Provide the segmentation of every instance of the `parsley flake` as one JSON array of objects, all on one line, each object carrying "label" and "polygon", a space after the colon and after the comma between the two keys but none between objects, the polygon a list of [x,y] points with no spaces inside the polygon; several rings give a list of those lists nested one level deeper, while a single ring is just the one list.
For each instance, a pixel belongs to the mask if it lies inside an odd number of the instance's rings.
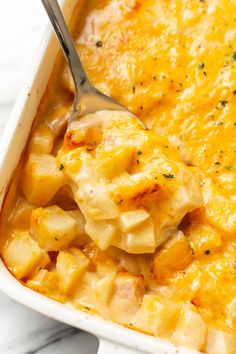
[{"label": "parsley flake", "polygon": [[168,179],[173,179],[176,177],[172,174],[170,173],[168,174],[163,174],[164,177]]},{"label": "parsley flake", "polygon": [[59,167],[59,169],[61,172],[64,168],[64,165],[61,163]]},{"label": "parsley flake", "polygon": [[205,66],[205,64],[204,63],[200,63],[199,65],[198,63],[198,69],[202,70]]},{"label": "parsley flake", "polygon": [[225,168],[230,171],[233,170],[233,166],[231,165],[227,166]]},{"label": "parsley flake", "polygon": [[225,107],[226,105],[227,103],[228,105],[228,101],[226,100],[221,100],[218,102],[222,105],[221,106]]},{"label": "parsley flake", "polygon": [[231,59],[232,61],[236,61],[236,51],[232,54]]}]

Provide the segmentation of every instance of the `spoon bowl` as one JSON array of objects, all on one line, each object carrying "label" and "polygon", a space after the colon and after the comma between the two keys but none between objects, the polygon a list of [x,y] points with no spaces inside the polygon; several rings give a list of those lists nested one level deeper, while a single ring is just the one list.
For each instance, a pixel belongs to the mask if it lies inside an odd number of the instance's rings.
[{"label": "spoon bowl", "polygon": [[[72,111],[69,118],[69,124],[78,119],[82,116],[102,110],[123,111],[127,111],[133,116],[134,116],[128,109],[109,96],[101,92],[94,87],[89,80],[84,69],[78,54],[66,23],[58,3],[57,0],[41,0],[48,15],[69,66],[73,79],[75,87],[75,96]],[[135,117],[140,123],[145,130],[146,128],[142,121]]]}]

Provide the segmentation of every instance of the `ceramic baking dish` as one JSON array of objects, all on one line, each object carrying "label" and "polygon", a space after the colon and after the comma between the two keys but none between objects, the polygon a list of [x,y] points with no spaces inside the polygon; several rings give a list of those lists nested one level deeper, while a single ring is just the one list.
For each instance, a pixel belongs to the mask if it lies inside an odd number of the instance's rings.
[{"label": "ceramic baking dish", "polygon": [[[89,332],[97,336],[100,343],[98,352],[101,354],[111,354],[115,353],[124,354],[144,353],[169,354],[195,354],[198,352],[187,349],[176,347],[168,342],[128,329],[113,323],[88,314],[78,310],[74,310],[46,297],[39,294],[24,286],[12,276],[0,258],[0,289],[15,300],[43,314],[60,321]],[[59,48],[56,40],[50,26],[49,26],[44,37],[39,51],[29,76],[17,100],[6,128],[0,143],[0,207],[1,207],[13,172],[17,166],[22,152],[25,146],[38,106],[46,88]],[[78,0],[62,0],[61,4],[65,16],[68,22],[72,14],[74,7]]]}]

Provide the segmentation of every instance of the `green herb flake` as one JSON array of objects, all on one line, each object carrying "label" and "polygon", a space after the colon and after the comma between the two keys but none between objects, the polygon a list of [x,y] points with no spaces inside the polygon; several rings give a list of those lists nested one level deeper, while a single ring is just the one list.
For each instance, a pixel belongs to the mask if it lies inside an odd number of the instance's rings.
[{"label": "green herb flake", "polygon": [[210,250],[206,250],[205,253],[205,255],[210,255],[211,251],[210,253]]},{"label": "green herb flake", "polygon": [[61,163],[59,167],[59,169],[61,172],[64,168],[64,165]]},{"label": "green herb flake", "polygon": [[142,151],[140,150],[138,150],[137,153],[138,156],[142,155]]},{"label": "green herb flake", "polygon": [[173,179],[176,177],[172,174],[170,173],[168,174],[163,174],[164,177],[168,179]]},{"label": "green herb flake", "polygon": [[221,106],[225,107],[228,103],[228,101],[226,100],[221,100],[218,102],[222,105]]},{"label": "green herb flake", "polygon": [[236,61],[236,51],[232,54],[231,59],[232,61]]},{"label": "green herb flake", "polygon": [[136,87],[134,85],[132,88],[133,93],[137,92],[136,91]]},{"label": "green herb flake", "polygon": [[205,66],[205,64],[204,63],[200,63],[199,65],[198,63],[198,69],[202,70]]},{"label": "green herb flake", "polygon": [[231,165],[227,166],[225,168],[230,171],[234,170],[233,169],[233,166]]}]

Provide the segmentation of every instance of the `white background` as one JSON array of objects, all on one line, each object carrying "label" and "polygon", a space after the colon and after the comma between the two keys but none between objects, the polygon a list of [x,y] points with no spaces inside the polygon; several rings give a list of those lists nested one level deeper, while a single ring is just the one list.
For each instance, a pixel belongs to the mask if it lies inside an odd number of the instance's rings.
[{"label": "white background", "polygon": [[[8,118],[18,92],[26,76],[38,47],[41,38],[47,22],[47,18],[40,0],[0,0],[0,137]],[[94,337],[55,321],[51,320],[32,311],[23,306],[16,303],[0,292],[0,354],[92,354],[96,353],[98,342]]]}]

